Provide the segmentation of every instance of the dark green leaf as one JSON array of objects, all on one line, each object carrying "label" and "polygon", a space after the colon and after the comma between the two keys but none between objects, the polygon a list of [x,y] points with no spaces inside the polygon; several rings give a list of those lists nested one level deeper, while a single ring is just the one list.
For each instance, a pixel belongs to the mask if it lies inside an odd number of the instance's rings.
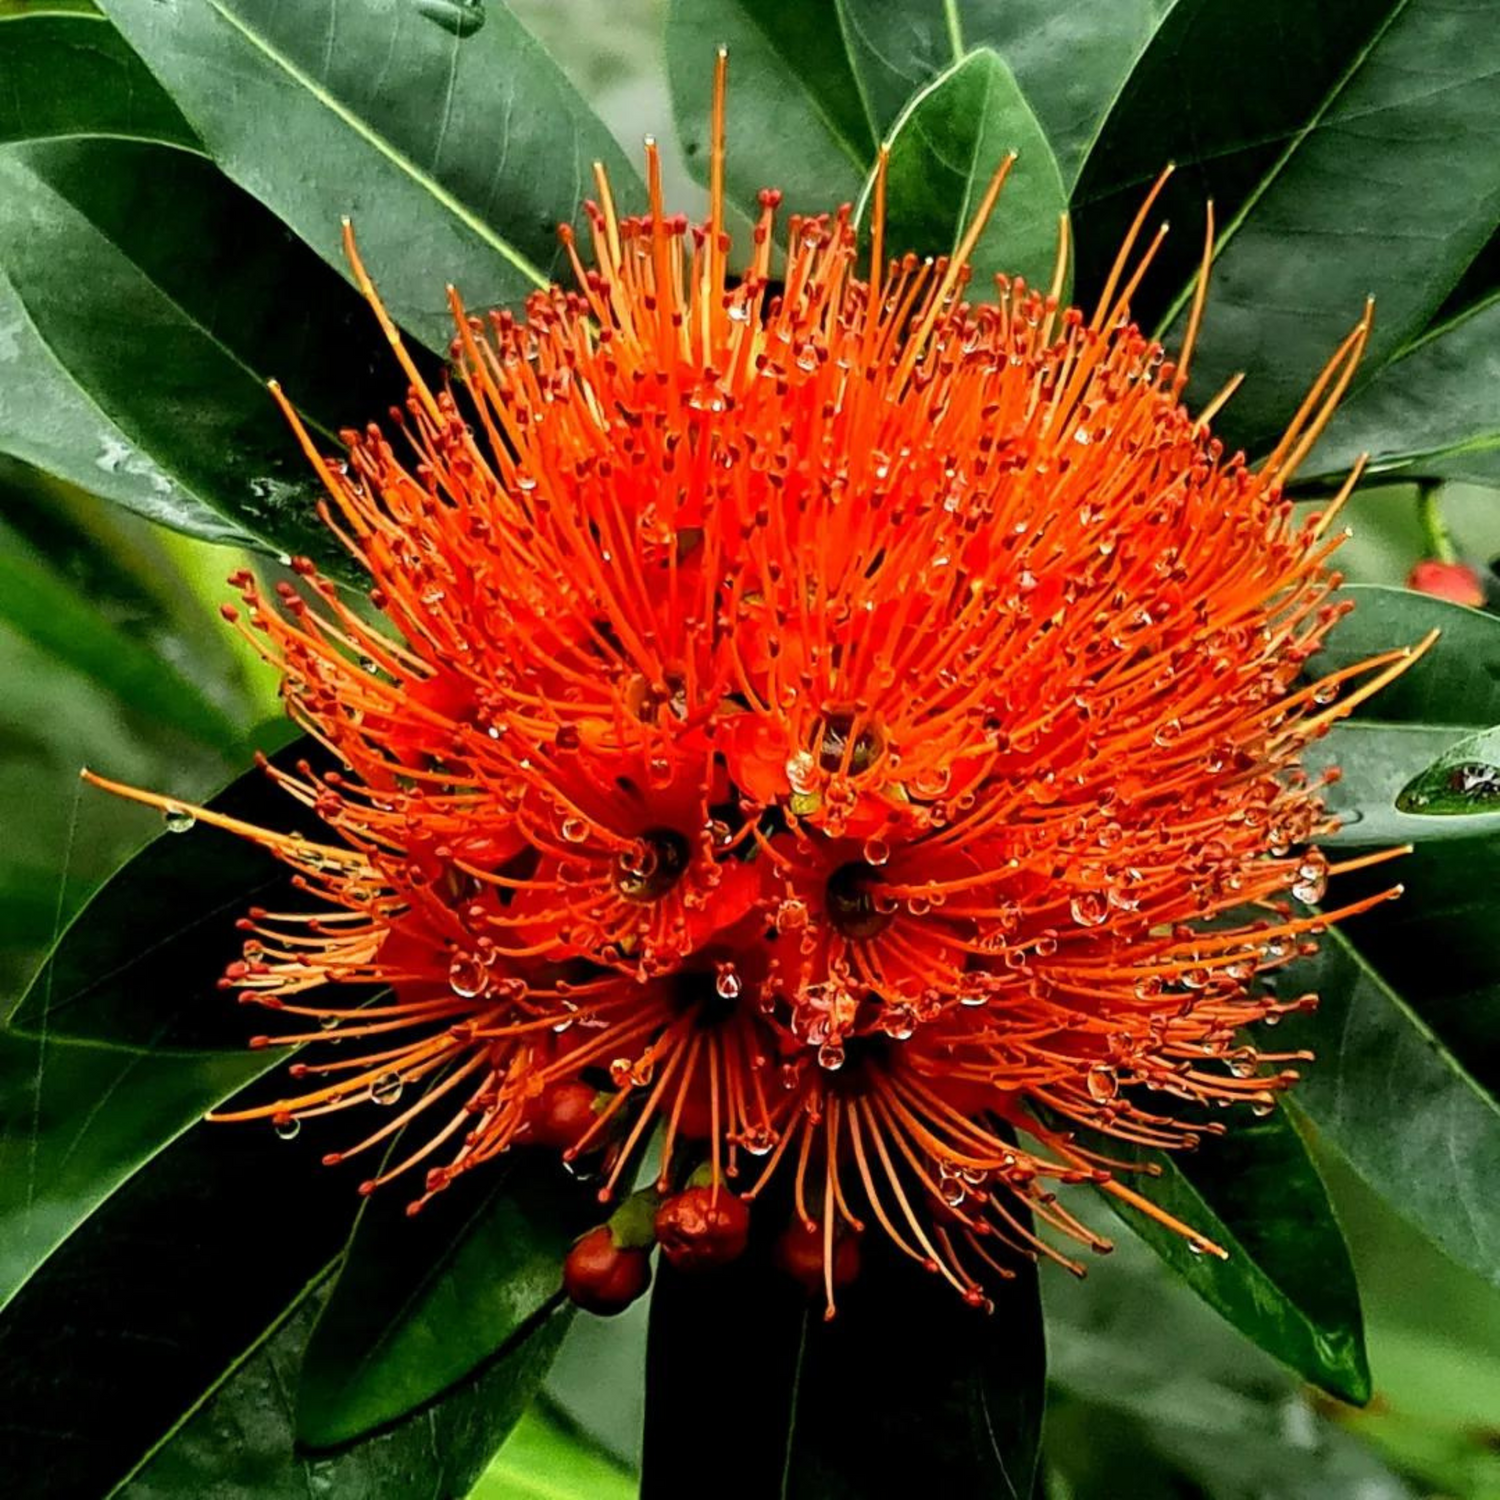
[{"label": "dark green leaf", "polygon": [[1446,478],[1500,486],[1500,296],[1493,296],[1424,335],[1382,369],[1340,409],[1299,475],[1300,481],[1341,476],[1361,454],[1369,453],[1371,473],[1388,472],[1411,478]]},{"label": "dark green leaf", "polygon": [[0,1269],[0,1308],[11,1300],[49,1255],[126,1181],[211,1108],[278,1061],[275,1054],[174,1054],[48,1038],[33,1039],[0,1032]]},{"label": "dark green leaf", "polygon": [[570,1321],[571,1308],[555,1312],[526,1338],[439,1401],[382,1432],[335,1454],[309,1457],[295,1451],[290,1393],[295,1387],[299,1359],[319,1310],[320,1294],[307,1297],[203,1406],[153,1454],[150,1461],[119,1493],[123,1500],[198,1500],[205,1496],[254,1496],[256,1500],[302,1500],[323,1495],[330,1500],[457,1500],[468,1495],[537,1387]]},{"label": "dark green leaf", "polygon": [[733,1472],[741,1493],[823,1500],[883,1494],[989,1495],[1029,1500],[1042,1415],[1045,1355],[1035,1267],[1018,1261],[1016,1280],[995,1286],[996,1311],[990,1317],[965,1305],[947,1283],[867,1243],[864,1268],[830,1323],[789,1284],[752,1258],[716,1276],[690,1277],[662,1266],[652,1298],[642,1495],[644,1500],[690,1494],[693,1477],[716,1472],[725,1463],[724,1432],[728,1413],[755,1435],[755,1443],[735,1454]]},{"label": "dark green leaf", "polygon": [[1250,1339],[1315,1384],[1346,1400],[1363,1403],[1371,1395],[1358,1290],[1344,1239],[1322,1180],[1290,1118],[1280,1109],[1262,1120],[1235,1120],[1223,1137],[1206,1136],[1197,1150],[1163,1154],[1108,1141],[1111,1154],[1157,1167],[1161,1176],[1139,1185],[1142,1195],[1228,1252],[1228,1260],[1196,1249],[1179,1234],[1118,1199],[1107,1197],[1111,1207],[1207,1302]]},{"label": "dark green leaf", "polygon": [[584,1227],[588,1201],[597,1220],[598,1204],[550,1160],[521,1162],[512,1172],[498,1166],[463,1180],[431,1202],[414,1221],[403,1212],[409,1194],[396,1187],[374,1197],[362,1212],[342,1271],[309,1344],[295,1403],[299,1440],[319,1449],[345,1443],[412,1411],[462,1379],[539,1320],[560,1294],[562,1259],[573,1236]]},{"label": "dark green leaf", "polygon": [[[6,1414],[6,1486],[18,1495],[105,1496],[218,1385],[327,1268],[343,1243],[358,1200],[351,1174],[320,1167],[318,1131],[306,1128],[297,1141],[284,1141],[264,1122],[257,1125],[196,1125],[100,1204],[50,1256],[0,1317],[0,1399]],[[105,1089],[77,1102],[76,1109],[99,1116],[99,1130],[108,1132],[118,1100]],[[183,1068],[225,1067],[229,1059],[188,1059]],[[206,1486],[190,1491],[195,1497],[215,1493]]]},{"label": "dark green leaf", "polygon": [[972,48],[989,47],[1003,57],[1044,129],[1065,183],[1071,187],[1086,153],[1131,68],[1172,0],[837,0],[853,70],[878,131],[887,132],[910,98]]},{"label": "dark green leaf", "polygon": [[45,566],[0,548],[0,617],[66,666],[80,672],[127,704],[149,704],[156,720],[206,744],[225,750],[238,746],[243,737],[238,727],[170,664],[151,649],[110,624],[87,600]]},{"label": "dark green leaf", "polygon": [[1492,727],[1452,744],[1433,762],[1408,781],[1396,799],[1399,811],[1426,817],[1471,817],[1500,810],[1500,731]]},{"label": "dark green leaf", "polygon": [[[1315,1014],[1286,1018],[1276,1042],[1316,1052],[1296,1091],[1296,1103],[1377,1192],[1459,1262],[1500,1284],[1500,1198],[1491,1190],[1500,1170],[1500,1103],[1477,1082],[1398,991],[1356,949],[1349,936],[1336,930],[1323,938],[1318,956],[1301,962],[1283,978],[1288,992],[1305,989],[1321,996]],[[1451,961],[1448,946],[1434,937],[1416,947],[1410,933],[1403,936],[1409,967],[1436,975]],[[1458,874],[1471,891],[1470,914],[1481,920],[1490,903],[1474,881],[1467,844]],[[1392,916],[1383,910],[1376,927],[1385,928]]]},{"label": "dark green leaf", "polygon": [[[52,0],[45,4],[0,5],[0,44],[6,60],[6,89],[0,93],[0,143],[75,134],[83,110],[92,129],[99,134],[193,146],[197,140],[183,116],[112,26],[90,6],[70,7]],[[88,97],[81,100],[74,93],[82,82]]]},{"label": "dark green leaf", "polygon": [[1047,286],[1053,273],[1061,217],[1066,213],[1066,194],[1047,140],[1004,62],[993,52],[982,48],[936,78],[898,119],[891,134],[887,189],[886,241],[893,252],[950,255],[968,228],[992,175],[1009,152],[1019,153],[996,207],[970,258],[976,294],[988,297],[994,274],[1023,275],[1033,285]]},{"label": "dark green leaf", "polygon": [[715,52],[720,44],[728,46],[730,61],[727,121],[726,193],[752,216],[760,189],[780,188],[791,213],[823,213],[857,199],[875,155],[876,136],[862,106],[840,33],[835,0],[669,0],[665,47],[677,129],[691,168],[699,179],[707,181],[709,124]]},{"label": "dark green leaf", "polygon": [[1500,221],[1500,28],[1479,25],[1443,0],[1347,0],[1311,6],[1300,0],[1179,0],[1135,68],[1088,159],[1074,199],[1081,290],[1092,296],[1149,181],[1173,158],[1180,168],[1159,209],[1177,225],[1134,310],[1148,320],[1163,312],[1178,334],[1200,251],[1203,201],[1212,197],[1218,206],[1219,248],[1193,389],[1202,398],[1242,369],[1250,378],[1215,426],[1233,444],[1262,449],[1288,420],[1313,376],[1356,319],[1367,294],[1376,294],[1379,310],[1364,369],[1372,373],[1423,328]]},{"label": "dark green leaf", "polygon": [[[454,27],[432,6],[332,0],[183,0],[167,8],[151,0],[105,0],[103,8],[171,93],[224,171],[279,216],[330,263],[344,270],[340,216],[352,218],[367,262],[395,319],[435,350],[444,351],[452,335],[445,285],[456,284],[472,307],[515,302],[567,268],[555,234],[560,221],[582,223],[581,202],[593,195],[592,162],[605,162],[623,211],[638,203],[637,179],[627,160],[560,71],[499,0],[485,0],[482,26]],[[702,59],[705,78],[712,69],[712,53]]]},{"label": "dark green leaf", "polygon": [[176,147],[86,135],[14,144],[0,152],[0,266],[20,381],[0,394],[0,444],[20,458],[130,506],[153,519],[217,540],[256,540],[348,568],[348,559],[315,514],[319,484],[264,384],[277,375],[330,447],[334,430],[381,412],[403,385],[369,309],[255,203],[199,155]]},{"label": "dark green leaf", "polygon": [[1313,659],[1311,669],[1322,673],[1357,664],[1381,652],[1416,645],[1435,629],[1440,633],[1432,649],[1357,711],[1373,719],[1391,723],[1486,726],[1500,721],[1500,617],[1407,590],[1380,586],[1356,585],[1340,591],[1357,607],[1332,630],[1323,651]]},{"label": "dark green leaf", "polygon": [[[117,872],[67,929],[8,1020],[13,1028],[140,1048],[242,1048],[254,1028],[231,994],[217,987],[224,968],[235,957],[241,940],[233,925],[249,905],[281,899],[306,902],[292,892],[288,871],[258,846],[217,830],[202,827],[163,835]],[[305,825],[312,815],[255,769],[237,779],[209,804],[224,814],[284,831]],[[274,758],[287,767],[308,753],[301,742]]]}]

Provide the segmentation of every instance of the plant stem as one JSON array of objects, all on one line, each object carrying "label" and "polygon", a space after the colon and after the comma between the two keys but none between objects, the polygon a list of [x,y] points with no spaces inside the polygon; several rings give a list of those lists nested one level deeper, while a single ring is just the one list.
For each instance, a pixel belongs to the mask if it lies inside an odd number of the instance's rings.
[{"label": "plant stem", "polygon": [[1439,499],[1442,484],[1429,482],[1419,484],[1417,498],[1418,518],[1425,538],[1428,555],[1442,562],[1451,563],[1457,561],[1457,553],[1450,533],[1440,510]]}]

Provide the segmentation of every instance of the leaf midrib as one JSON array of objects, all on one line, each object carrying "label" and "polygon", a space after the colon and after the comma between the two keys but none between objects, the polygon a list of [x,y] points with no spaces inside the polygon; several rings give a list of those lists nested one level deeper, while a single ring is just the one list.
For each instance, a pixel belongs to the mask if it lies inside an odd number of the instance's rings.
[{"label": "leaf midrib", "polygon": [[[1318,103],[1304,124],[1291,133],[1284,151],[1263,175],[1216,238],[1212,253],[1214,262],[1219,260],[1258,204],[1276,183],[1303,145],[1322,124],[1331,108],[1365,66],[1395,24],[1408,9],[1412,0],[1396,0],[1390,11]],[[1161,338],[1181,314],[1193,294],[1196,272],[1182,287],[1157,325],[1156,336]]]},{"label": "leaf midrib", "polygon": [[535,265],[440,182],[347,107],[336,95],[270,42],[220,0],[206,0],[212,10],[270,63],[306,93],[458,219],[463,225],[538,287],[545,288],[549,281]]}]

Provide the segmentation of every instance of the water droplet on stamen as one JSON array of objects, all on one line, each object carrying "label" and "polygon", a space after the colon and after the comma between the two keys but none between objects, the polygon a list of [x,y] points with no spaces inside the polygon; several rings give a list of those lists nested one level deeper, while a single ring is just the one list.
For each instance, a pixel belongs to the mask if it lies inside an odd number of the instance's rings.
[{"label": "water droplet on stamen", "polygon": [[289,1141],[295,1139],[300,1133],[302,1127],[301,1120],[294,1116],[273,1117],[273,1128],[276,1135],[279,1139]]},{"label": "water droplet on stamen", "polygon": [[196,818],[192,812],[180,806],[173,804],[163,809],[162,817],[166,830],[171,833],[178,834],[188,832],[195,826]]},{"label": "water droplet on stamen", "polygon": [[404,1089],[404,1081],[399,1073],[391,1072],[383,1075],[372,1082],[369,1089],[369,1098],[372,1103],[382,1106],[392,1106],[398,1102]]}]

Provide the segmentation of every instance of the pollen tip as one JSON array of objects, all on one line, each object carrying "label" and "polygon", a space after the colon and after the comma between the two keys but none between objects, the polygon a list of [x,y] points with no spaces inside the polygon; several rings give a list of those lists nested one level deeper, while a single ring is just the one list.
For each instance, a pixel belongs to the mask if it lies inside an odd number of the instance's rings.
[{"label": "pollen tip", "polygon": [[326,1167],[334,1167],[342,1164],[344,1157],[341,1152],[333,1151],[325,1154],[321,1159],[322,1165]]}]

